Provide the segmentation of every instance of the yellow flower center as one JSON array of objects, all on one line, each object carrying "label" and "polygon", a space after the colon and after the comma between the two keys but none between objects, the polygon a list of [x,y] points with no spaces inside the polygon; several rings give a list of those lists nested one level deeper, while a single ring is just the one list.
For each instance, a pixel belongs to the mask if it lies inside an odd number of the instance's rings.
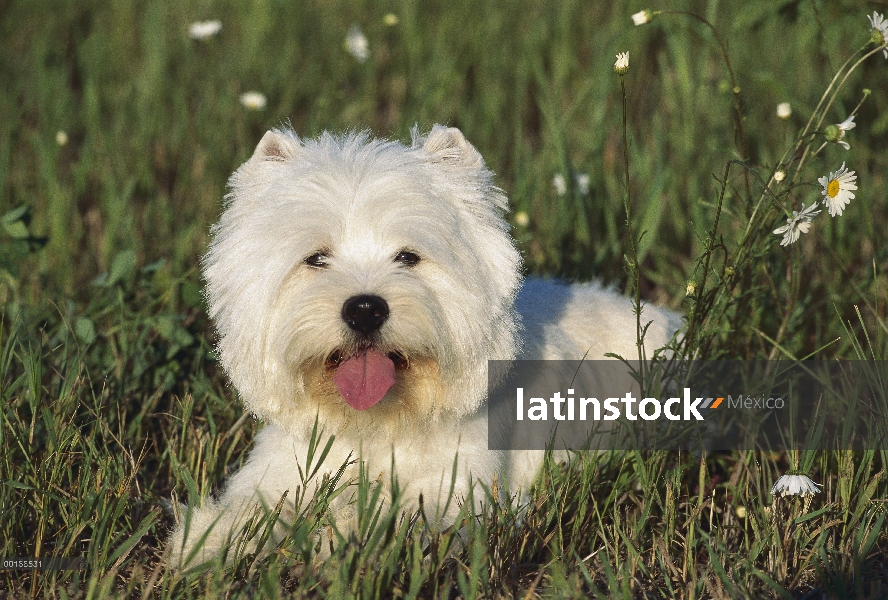
[{"label": "yellow flower center", "polygon": [[830,198],[834,198],[839,193],[840,189],[840,185],[838,180],[833,180],[828,183],[827,189],[827,193]]}]

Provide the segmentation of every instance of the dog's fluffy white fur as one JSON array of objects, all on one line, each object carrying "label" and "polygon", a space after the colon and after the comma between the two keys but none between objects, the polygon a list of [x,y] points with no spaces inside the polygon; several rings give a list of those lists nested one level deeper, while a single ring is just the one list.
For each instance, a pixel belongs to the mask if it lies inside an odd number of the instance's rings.
[{"label": "dog's fluffy white fur", "polygon": [[[393,469],[407,500],[424,496],[426,513],[446,525],[455,517],[456,501],[443,513],[455,460],[458,456],[455,496],[461,499],[479,480],[488,486],[496,475],[513,490],[530,486],[543,453],[487,450],[487,360],[520,358],[553,359],[603,358],[605,352],[636,356],[636,320],[628,300],[596,284],[568,286],[540,280],[520,281],[521,260],[503,216],[508,204],[480,155],[458,129],[435,126],[426,137],[415,132],[410,146],[353,133],[301,141],[291,130],[272,130],[263,137],[252,157],[231,176],[226,204],[204,264],[210,312],[219,333],[218,356],[249,411],[266,422],[244,467],[232,477],[218,500],[207,499],[180,521],[170,540],[174,563],[206,561],[219,554],[259,505],[274,507],[285,492],[295,493],[316,419],[325,434],[337,436],[324,467],[335,470],[351,456],[365,462],[373,476]],[[358,378],[382,397],[346,402],[337,373],[352,357],[370,371],[380,364],[382,383]],[[665,344],[680,324],[675,314],[647,305],[643,320],[653,320],[646,337],[648,352]],[[345,307],[352,299],[368,297],[385,309],[357,326]],[[337,524],[347,528],[351,508],[344,494],[331,509]],[[345,473],[346,478],[357,475],[354,462]],[[282,522],[293,513],[284,506]]]}]

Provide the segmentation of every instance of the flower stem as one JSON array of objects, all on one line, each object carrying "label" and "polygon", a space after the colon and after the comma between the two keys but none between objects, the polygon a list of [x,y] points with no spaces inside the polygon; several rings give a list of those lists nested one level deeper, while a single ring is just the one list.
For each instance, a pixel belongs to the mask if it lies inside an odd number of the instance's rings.
[{"label": "flower stem", "polygon": [[[736,129],[735,144],[742,160],[746,160],[748,156],[745,132],[743,124],[742,101],[740,94],[740,89],[737,84],[730,60],[725,43],[715,26],[702,16],[688,11],[676,11],[666,10],[661,13],[687,16],[697,20],[710,29],[718,45],[731,82],[731,89],[734,96],[734,106],[736,114]],[[747,173],[745,179],[746,192],[749,198],[750,184]]]},{"label": "flower stem", "polygon": [[622,100],[622,128],[625,177],[625,209],[627,221],[627,234],[629,238],[630,250],[630,256],[628,262],[629,272],[634,290],[633,307],[636,317],[636,327],[637,347],[639,366],[639,379],[642,395],[644,391],[644,360],[645,356],[643,343],[644,333],[641,322],[642,307],[640,293],[640,267],[638,262],[637,241],[633,228],[633,222],[631,208],[630,178],[629,171],[627,94],[624,77],[620,76],[620,80]]},{"label": "flower stem", "polygon": [[731,165],[733,161],[729,161],[726,165],[716,210],[713,226],[706,241],[706,248],[704,252],[704,258],[703,271],[699,288],[697,294],[697,301],[695,302],[693,311],[689,320],[688,333],[686,339],[689,348],[694,348],[696,353],[699,349],[699,345],[694,343],[694,337],[705,291],[712,253],[714,248],[728,180]]},{"label": "flower stem", "polygon": [[[800,137],[804,138],[811,129],[815,119],[819,116],[813,130],[818,130],[824,121],[827,113],[852,72],[869,57],[881,51],[881,48],[877,48],[863,55],[849,68],[844,73],[844,77],[836,84],[846,67],[859,53],[863,52],[865,48],[861,48],[852,55],[840,68],[830,83],[827,89],[822,96]],[[791,183],[795,182],[808,159],[811,147],[809,142],[805,149],[793,176]]]}]

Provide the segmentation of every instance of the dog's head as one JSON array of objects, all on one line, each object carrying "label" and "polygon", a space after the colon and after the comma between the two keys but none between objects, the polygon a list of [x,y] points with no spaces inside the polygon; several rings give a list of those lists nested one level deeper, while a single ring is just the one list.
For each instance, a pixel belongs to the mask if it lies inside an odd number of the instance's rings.
[{"label": "dog's head", "polygon": [[302,427],[316,418],[333,427],[377,427],[429,421],[444,413],[466,414],[476,409],[486,396],[488,359],[509,359],[514,357],[516,320],[512,305],[519,282],[520,259],[502,216],[507,201],[480,156],[458,129],[435,126],[426,138],[414,133],[412,146],[369,138],[366,134],[324,135],[314,140],[301,140],[290,130],[272,130],[263,137],[251,158],[231,176],[225,208],[204,263],[210,312],[221,335],[217,352],[250,411],[283,427]]}]

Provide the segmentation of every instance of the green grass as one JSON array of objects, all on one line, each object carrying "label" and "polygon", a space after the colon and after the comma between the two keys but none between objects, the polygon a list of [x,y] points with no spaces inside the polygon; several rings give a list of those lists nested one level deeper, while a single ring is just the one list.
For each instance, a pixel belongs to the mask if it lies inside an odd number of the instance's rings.
[{"label": "green grass", "polygon": [[[637,29],[628,17],[645,5],[615,6],[601,2],[265,2],[110,3],[26,1],[0,3],[0,297],[4,308],[0,333],[0,556],[87,556],[87,571],[0,571],[0,589],[16,597],[234,597],[312,595],[379,597],[798,597],[819,585],[835,597],[878,598],[888,595],[887,452],[821,451],[809,457],[809,474],[825,488],[809,502],[771,498],[769,488],[799,457],[746,451],[702,457],[663,452],[575,456],[569,465],[548,463],[523,515],[491,487],[483,515],[465,517],[465,544],[456,548],[455,530],[424,537],[414,515],[380,511],[373,482],[362,481],[364,528],[322,565],[309,534],[322,519],[323,498],[308,498],[288,540],[273,552],[199,575],[166,570],[163,545],[173,520],[163,507],[174,495],[184,502],[213,491],[240,465],[259,425],[244,414],[212,355],[212,333],[201,298],[198,266],[230,172],[249,156],[265,129],[289,122],[300,135],[365,127],[383,136],[407,139],[414,123],[427,130],[435,122],[459,126],[482,153],[513,204],[529,221],[514,228],[529,271],[583,279],[595,276],[686,313],[694,329],[683,350],[710,358],[888,358],[888,262],[886,184],[888,169],[888,62],[878,53],[853,72],[823,122],[839,124],[871,89],[847,138],[851,151],[829,145],[802,169],[794,186],[779,187],[778,200],[791,210],[820,198],[818,179],[846,162],[859,175],[857,196],[838,220],[822,214],[800,241],[785,249],[770,231],[784,222],[783,210],[762,191],[769,176],[804,127],[841,63],[868,40],[867,7],[855,2],[675,2],[667,6],[708,18],[725,42],[740,93],[734,94],[715,36],[696,19],[666,14]],[[628,238],[620,81],[611,71],[616,52],[630,50],[627,111],[633,232],[641,237],[634,270]],[[370,41],[371,59],[361,64],[342,48],[350,24],[359,24]],[[202,43],[187,38],[189,22],[221,18],[223,32]],[[265,111],[247,111],[237,97],[254,88],[269,97]],[[735,108],[740,98],[747,156],[741,156]],[[776,104],[789,101],[795,113],[787,122],[776,118]],[[551,183],[556,173],[566,177],[568,192],[559,196]],[[579,173],[590,176],[587,194],[573,182]],[[389,11],[399,16],[396,26],[383,24]],[[56,144],[57,131],[67,132],[67,145]]]}]

